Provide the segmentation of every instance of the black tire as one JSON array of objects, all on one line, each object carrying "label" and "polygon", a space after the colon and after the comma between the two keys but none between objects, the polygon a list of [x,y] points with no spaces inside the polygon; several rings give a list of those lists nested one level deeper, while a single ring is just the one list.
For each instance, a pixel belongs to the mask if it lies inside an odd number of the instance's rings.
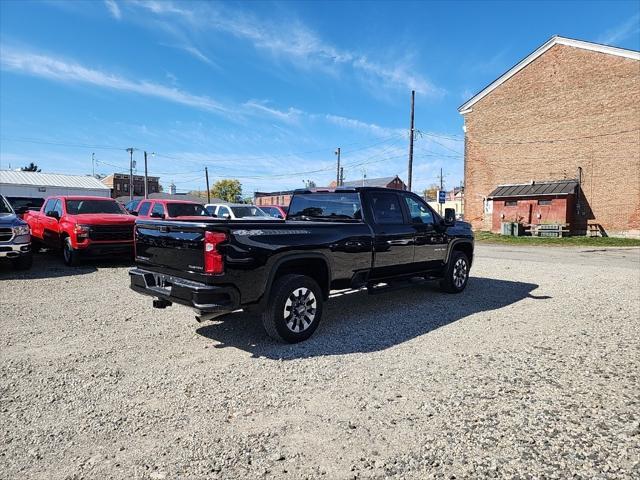
[{"label": "black tire", "polygon": [[465,289],[469,279],[470,262],[468,258],[464,252],[455,249],[452,253],[448,263],[445,267],[443,278],[440,283],[442,290],[448,293],[460,293]]},{"label": "black tire", "polygon": [[288,343],[296,343],[308,339],[318,327],[322,316],[323,308],[323,298],[322,291],[316,281],[308,276],[292,274],[288,274],[277,279],[272,286],[266,308],[262,314],[262,321],[265,329],[269,336],[278,341]]},{"label": "black tire", "polygon": [[19,256],[17,259],[12,259],[12,265],[14,269],[21,270],[27,270],[31,268],[33,263],[33,257],[31,253],[30,253]]},{"label": "black tire", "polygon": [[79,255],[77,251],[73,248],[70,237],[65,237],[63,240],[62,251],[64,263],[69,266],[76,266],[80,263],[79,259]]}]

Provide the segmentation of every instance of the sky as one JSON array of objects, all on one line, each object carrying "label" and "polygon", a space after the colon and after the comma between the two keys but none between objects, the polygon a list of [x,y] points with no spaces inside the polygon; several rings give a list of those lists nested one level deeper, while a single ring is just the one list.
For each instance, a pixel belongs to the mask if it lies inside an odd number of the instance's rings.
[{"label": "sky", "polygon": [[204,167],[208,167],[211,182],[225,178],[240,179],[245,197],[255,192],[302,188],[309,179],[324,187],[336,178],[336,147],[340,147],[345,181],[397,175],[406,181],[411,90],[415,90],[415,146],[412,189],[418,192],[437,182],[442,168],[445,188],[457,187],[463,179],[464,123],[456,108],[555,34],[640,51],[640,1],[539,2],[218,2],[146,0],[27,1],[1,0],[0,5],[0,169],[15,169],[34,161],[45,172],[76,174],[129,172],[129,147],[133,147],[137,173],[143,173],[143,152],[147,150],[149,174],[159,176],[166,191],[172,181],[180,192],[205,188]]}]

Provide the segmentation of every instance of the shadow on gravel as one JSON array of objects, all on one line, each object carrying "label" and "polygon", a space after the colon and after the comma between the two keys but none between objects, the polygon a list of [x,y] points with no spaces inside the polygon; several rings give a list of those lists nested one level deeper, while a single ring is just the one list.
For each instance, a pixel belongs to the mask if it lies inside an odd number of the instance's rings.
[{"label": "shadow on gravel", "polygon": [[15,270],[9,261],[4,261],[0,262],[0,280],[25,280],[63,277],[89,274],[97,271],[97,267],[104,268],[114,268],[132,266],[133,262],[122,261],[121,259],[113,258],[98,258],[96,259],[88,258],[81,262],[81,264],[75,267],[65,265],[59,252],[44,251],[33,255],[33,267],[29,270]]},{"label": "shadow on gravel", "polygon": [[380,351],[415,338],[479,312],[499,309],[527,298],[542,300],[552,297],[530,295],[539,286],[535,284],[473,277],[464,293],[456,295],[442,293],[435,284],[427,283],[377,295],[368,295],[366,291],[359,291],[330,298],[325,307],[324,317],[318,329],[308,341],[293,345],[278,344],[267,337],[258,318],[243,312],[228,315],[221,321],[199,328],[196,333],[221,343],[215,348],[234,347],[250,352],[253,356],[284,360],[320,356]]}]

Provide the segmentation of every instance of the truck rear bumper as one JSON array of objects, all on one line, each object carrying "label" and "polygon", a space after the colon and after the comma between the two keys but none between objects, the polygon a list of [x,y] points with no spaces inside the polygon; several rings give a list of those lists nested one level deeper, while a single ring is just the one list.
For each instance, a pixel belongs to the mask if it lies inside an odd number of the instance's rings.
[{"label": "truck rear bumper", "polygon": [[131,281],[130,288],[139,293],[173,302],[191,307],[201,312],[230,312],[240,308],[240,294],[234,287],[226,286],[212,286],[197,282],[137,268],[133,268],[129,272]]}]

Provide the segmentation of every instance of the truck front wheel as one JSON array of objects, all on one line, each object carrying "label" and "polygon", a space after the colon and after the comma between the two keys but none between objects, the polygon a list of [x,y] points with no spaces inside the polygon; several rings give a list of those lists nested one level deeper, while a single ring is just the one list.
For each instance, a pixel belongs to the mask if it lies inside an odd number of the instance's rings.
[{"label": "truck front wheel", "polygon": [[79,255],[77,251],[73,248],[70,237],[65,237],[63,240],[63,246],[62,250],[64,263],[69,266],[77,266],[79,263]]},{"label": "truck front wheel", "polygon": [[321,319],[323,308],[323,298],[321,289],[315,280],[305,275],[287,274],[277,279],[272,287],[265,311],[262,314],[262,321],[265,329],[269,336],[278,341],[289,343],[295,343],[306,340],[314,333]]},{"label": "truck front wheel", "polygon": [[444,275],[440,285],[445,292],[452,293],[459,293],[464,290],[468,282],[470,265],[466,254],[458,250],[454,250],[447,264],[444,269]]}]

